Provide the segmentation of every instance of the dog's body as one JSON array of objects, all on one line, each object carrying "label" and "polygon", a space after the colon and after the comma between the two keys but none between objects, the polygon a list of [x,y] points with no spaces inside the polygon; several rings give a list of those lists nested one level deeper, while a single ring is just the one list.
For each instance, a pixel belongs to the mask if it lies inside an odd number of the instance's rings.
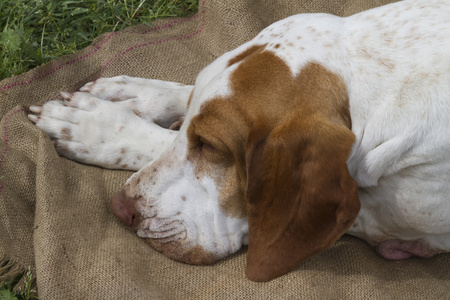
[{"label": "dog's body", "polygon": [[[450,5],[448,1],[400,1],[346,18],[322,14],[296,15],[272,24],[250,41],[218,58],[200,73],[193,87],[175,83],[125,77],[102,79],[88,84],[75,94],[62,94],[67,101],[54,101],[31,109],[41,115],[29,117],[56,140],[59,153],[74,160],[110,168],[140,170],[128,180],[124,188],[113,200],[113,212],[154,247],[173,259],[196,264],[211,263],[232,253],[248,242],[247,275],[257,281],[269,280],[287,272],[305,259],[329,246],[345,232],[363,239],[376,247],[378,253],[388,259],[401,259],[413,256],[427,257],[450,250],[450,66]],[[165,129],[180,118],[185,118],[179,132]]]}]

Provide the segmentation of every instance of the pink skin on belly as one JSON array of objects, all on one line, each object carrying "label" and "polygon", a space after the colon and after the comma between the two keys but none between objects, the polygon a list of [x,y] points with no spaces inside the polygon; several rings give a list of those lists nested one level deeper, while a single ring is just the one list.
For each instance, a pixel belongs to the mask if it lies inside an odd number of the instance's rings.
[{"label": "pink skin on belly", "polygon": [[401,260],[409,258],[413,256],[422,257],[429,257],[434,256],[437,252],[431,249],[427,244],[422,241],[412,241],[392,240],[388,240],[379,244],[375,249],[378,254],[386,259],[391,260]]}]

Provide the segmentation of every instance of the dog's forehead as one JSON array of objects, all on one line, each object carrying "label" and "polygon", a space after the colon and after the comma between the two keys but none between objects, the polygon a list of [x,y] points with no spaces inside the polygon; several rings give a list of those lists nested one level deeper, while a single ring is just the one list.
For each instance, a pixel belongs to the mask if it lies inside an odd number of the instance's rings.
[{"label": "dog's forehead", "polygon": [[[242,62],[250,55],[265,52],[271,52],[289,66],[292,76],[297,76],[304,66],[313,61],[327,66],[336,58],[332,51],[340,43],[339,39],[340,35],[336,30],[342,26],[343,19],[328,14],[314,15],[305,14],[300,16],[293,16],[276,22],[262,31],[251,40],[237,48],[222,55],[200,72],[196,80],[192,101],[194,111],[198,113],[202,104],[218,97],[225,98],[231,94],[230,77]],[[256,67],[254,72],[258,72]]]},{"label": "dog's forehead", "polygon": [[232,92],[230,84],[230,77],[235,68],[234,66],[228,67],[225,63],[224,57],[221,57],[201,72],[197,78],[193,93],[192,105],[194,110],[198,112],[203,104],[208,101],[219,97],[224,98],[231,95]]}]

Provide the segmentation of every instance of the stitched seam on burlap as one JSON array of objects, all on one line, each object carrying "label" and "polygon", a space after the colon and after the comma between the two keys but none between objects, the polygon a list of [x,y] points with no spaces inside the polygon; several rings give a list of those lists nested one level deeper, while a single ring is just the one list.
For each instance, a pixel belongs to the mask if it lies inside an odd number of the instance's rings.
[{"label": "stitched seam on burlap", "polygon": [[[129,52],[145,46],[161,44],[166,42],[173,41],[189,39],[197,35],[203,31],[206,19],[205,16],[205,9],[204,5],[205,1],[203,1],[202,4],[201,12],[202,16],[202,20],[200,29],[188,35],[169,38],[157,41],[152,41],[137,45],[131,47],[122,52],[118,55],[107,62],[101,73],[99,77],[102,77],[103,75],[111,64],[118,59],[125,55]],[[147,31],[143,33],[147,33],[149,31]]]},{"label": "stitched seam on burlap", "polygon": [[[14,87],[26,85],[38,80],[46,77],[53,74],[67,66],[71,65],[84,59],[94,54],[100,50],[106,42],[110,40],[114,36],[121,33],[119,32],[114,32],[109,35],[105,40],[92,51],[82,56],[76,58],[63,64],[48,72],[23,82],[19,82],[11,84],[6,86],[0,87],[0,91],[7,90]],[[177,24],[183,23],[198,18],[199,12],[191,17],[179,20],[172,21],[160,26],[155,27],[145,31],[140,34],[144,34],[152,32],[157,30],[169,28]],[[198,34],[202,30],[205,21],[204,6],[204,0],[202,6],[202,12],[203,16],[201,30],[187,36],[172,39],[168,39],[160,41],[153,43],[148,43],[141,45],[136,46],[123,52],[123,54],[137,48],[151,44],[157,44],[165,42],[172,40],[187,39],[192,37]],[[106,68],[106,67],[102,70],[102,75]],[[107,65],[112,61],[111,59]]]},{"label": "stitched seam on burlap", "polygon": [[179,20],[176,20],[160,26],[149,29],[143,32],[140,33],[142,34],[146,34],[153,31],[161,29],[163,29],[174,26],[174,25],[188,21],[198,18],[199,14],[200,13],[196,13],[196,14],[188,18],[183,19]]},{"label": "stitched seam on burlap", "polygon": [[[1,154],[0,159],[0,171],[2,166],[2,165],[9,147],[8,144],[8,121],[10,117],[17,113],[21,112],[25,110],[24,108],[20,108],[8,114],[5,118],[3,129],[4,133],[4,141],[5,147]],[[0,190],[3,190],[3,184],[0,180]]]}]

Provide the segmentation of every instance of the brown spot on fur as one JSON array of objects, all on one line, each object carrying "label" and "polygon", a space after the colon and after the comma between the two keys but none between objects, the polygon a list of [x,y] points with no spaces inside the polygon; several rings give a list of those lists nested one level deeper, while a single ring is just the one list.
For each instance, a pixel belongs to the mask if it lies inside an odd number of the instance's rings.
[{"label": "brown spot on fur", "polygon": [[120,152],[121,154],[125,154],[126,153],[126,149],[125,148],[121,148]]},{"label": "brown spot on fur", "polygon": [[310,26],[307,27],[308,29],[311,33],[315,33],[316,31],[316,29],[314,27]]},{"label": "brown spot on fur", "polygon": [[140,111],[136,109],[133,109],[133,111],[138,117],[142,117],[142,115]]},{"label": "brown spot on fur", "polygon": [[365,57],[366,58],[370,58],[368,59],[372,58],[372,54],[369,53],[366,49],[362,49],[361,52],[361,56]]},{"label": "brown spot on fur", "polygon": [[119,158],[115,161],[115,165],[119,165],[121,163],[122,159],[123,158]]},{"label": "brown spot on fur", "polygon": [[391,61],[387,59],[379,59],[378,62],[381,65],[386,67],[390,70],[393,70],[395,67],[394,63]]},{"label": "brown spot on fur", "polygon": [[61,138],[67,140],[72,140],[71,130],[68,128],[64,128],[62,129],[61,130]]},{"label": "brown spot on fur", "polygon": [[121,132],[124,128],[124,126],[120,126],[119,128],[119,132]]},{"label": "brown spot on fur", "polygon": [[276,49],[278,49],[280,46],[280,44],[277,44],[273,47]]},{"label": "brown spot on fur", "polygon": [[253,53],[262,51],[266,46],[266,44],[264,45],[254,45],[249,48],[240,54],[239,54],[235,57],[229,60],[228,65],[228,67],[236,63],[241,61],[247,57],[253,54]]},{"label": "brown spot on fur", "polygon": [[181,195],[181,200],[184,201],[186,201],[186,197],[184,194],[182,197]]}]

